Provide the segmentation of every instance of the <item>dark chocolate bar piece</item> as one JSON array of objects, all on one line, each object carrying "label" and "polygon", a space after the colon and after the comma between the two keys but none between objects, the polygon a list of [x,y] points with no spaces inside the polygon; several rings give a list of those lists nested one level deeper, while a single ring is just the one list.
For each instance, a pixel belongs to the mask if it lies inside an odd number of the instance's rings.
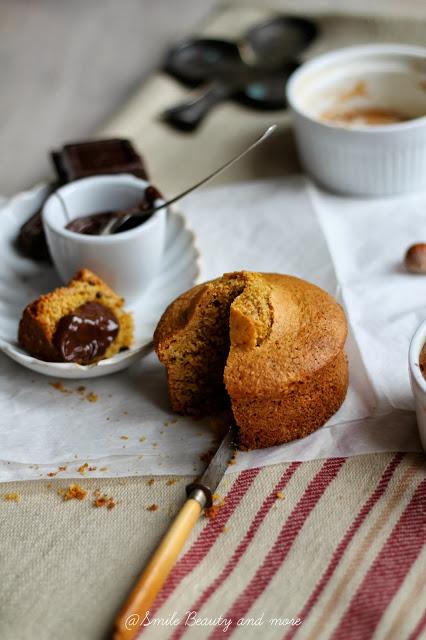
[{"label": "dark chocolate bar piece", "polygon": [[96,175],[124,173],[130,173],[140,178],[147,179],[147,173],[142,159],[128,139],[108,139],[104,140],[94,140],[86,142],[68,144],[63,147],[61,151],[52,152],[52,160],[59,178],[63,182],[70,182],[78,179]]},{"label": "dark chocolate bar piece", "polygon": [[16,242],[18,249],[27,257],[40,261],[50,261],[50,257],[44,232],[42,224],[41,209],[40,209],[25,222],[20,229]]}]

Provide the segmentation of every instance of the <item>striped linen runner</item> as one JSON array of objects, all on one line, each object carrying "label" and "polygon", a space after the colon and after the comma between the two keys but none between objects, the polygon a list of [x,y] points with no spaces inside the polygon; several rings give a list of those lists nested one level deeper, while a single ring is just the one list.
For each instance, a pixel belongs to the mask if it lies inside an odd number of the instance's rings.
[{"label": "striped linen runner", "polygon": [[272,638],[304,640],[397,640],[426,638],[426,460],[422,455],[397,453],[286,464],[244,471],[235,478],[215,519],[204,521],[202,527],[196,531],[160,593],[138,637],[179,639],[220,638]]}]

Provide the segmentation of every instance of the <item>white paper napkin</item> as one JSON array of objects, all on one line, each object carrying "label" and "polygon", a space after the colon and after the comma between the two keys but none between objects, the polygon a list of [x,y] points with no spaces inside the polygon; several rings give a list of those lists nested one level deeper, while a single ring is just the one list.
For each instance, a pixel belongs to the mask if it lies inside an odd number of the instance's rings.
[{"label": "white paper napkin", "polygon": [[[286,461],[394,450],[420,450],[406,368],[409,337],[426,313],[426,279],[406,274],[401,267],[401,257],[408,243],[421,239],[423,229],[426,238],[426,195],[381,201],[353,200],[324,194],[300,176],[281,180],[255,182],[194,193],[181,204],[189,224],[194,229],[202,258],[202,280],[214,277],[224,272],[243,269],[288,273],[311,280],[345,302],[352,329],[347,345],[350,367],[350,388],[345,403],[327,425],[307,438],[280,447],[238,454],[234,470]],[[79,477],[78,469],[84,462],[94,469],[85,475],[105,477],[129,475],[198,473],[204,467],[203,454],[212,447],[213,438],[208,419],[199,421],[173,416],[168,405],[164,370],[153,355],[126,371],[113,376],[90,381],[84,393],[78,392],[78,383],[64,382],[65,392],[50,385],[48,379],[29,372],[2,356],[0,362],[2,377],[0,392],[0,481],[39,478],[65,465],[60,477]],[[88,393],[97,394],[97,402],[89,402]]]}]

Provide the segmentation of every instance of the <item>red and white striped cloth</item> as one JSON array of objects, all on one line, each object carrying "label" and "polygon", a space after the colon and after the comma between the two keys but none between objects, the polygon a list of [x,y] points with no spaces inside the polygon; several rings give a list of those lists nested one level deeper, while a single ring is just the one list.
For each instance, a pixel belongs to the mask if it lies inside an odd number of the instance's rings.
[{"label": "red and white striped cloth", "polygon": [[[351,458],[335,458],[305,463],[294,463],[244,471],[229,481],[224,504],[214,520],[205,520],[204,526],[196,531],[159,595],[140,633],[140,637],[178,639],[259,637],[304,640],[358,640],[377,639],[396,640],[426,638],[426,459],[420,454],[381,454]],[[298,625],[285,625],[285,618],[302,620]]]}]

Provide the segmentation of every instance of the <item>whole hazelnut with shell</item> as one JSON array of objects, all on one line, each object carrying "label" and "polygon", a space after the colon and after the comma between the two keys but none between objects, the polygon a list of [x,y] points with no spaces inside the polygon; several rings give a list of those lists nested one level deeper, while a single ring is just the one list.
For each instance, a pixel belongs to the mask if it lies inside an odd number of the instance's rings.
[{"label": "whole hazelnut with shell", "polygon": [[404,262],[405,266],[407,270],[413,273],[426,274],[426,243],[418,243],[409,247],[405,255]]}]

